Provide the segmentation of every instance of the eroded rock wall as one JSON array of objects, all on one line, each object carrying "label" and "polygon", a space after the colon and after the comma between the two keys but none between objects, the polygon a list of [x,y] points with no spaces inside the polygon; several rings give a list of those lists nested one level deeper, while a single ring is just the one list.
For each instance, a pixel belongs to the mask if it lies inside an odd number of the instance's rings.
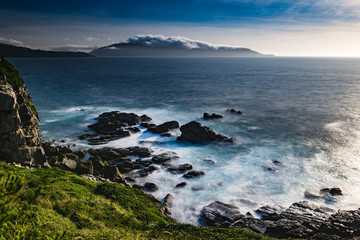
[{"label": "eroded rock wall", "polygon": [[10,64],[1,56],[0,67],[0,135],[0,161],[21,163],[25,165],[37,164],[42,165],[46,160],[44,151],[41,145],[42,141],[39,129],[39,119],[30,95],[23,82],[19,84],[15,85],[11,78],[15,77],[19,79],[20,77]]}]

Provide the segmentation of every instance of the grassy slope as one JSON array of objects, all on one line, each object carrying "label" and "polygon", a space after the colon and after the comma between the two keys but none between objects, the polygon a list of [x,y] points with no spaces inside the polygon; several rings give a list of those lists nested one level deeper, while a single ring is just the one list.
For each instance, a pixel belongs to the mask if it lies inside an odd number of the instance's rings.
[{"label": "grassy slope", "polygon": [[143,193],[139,190],[113,183],[97,183],[79,177],[72,173],[55,168],[51,169],[28,169],[11,166],[0,162],[0,239],[73,239],[80,236],[86,239],[270,239],[242,229],[229,229],[196,227],[191,225],[175,223],[171,218],[164,217],[154,204],[159,201],[149,195]]}]

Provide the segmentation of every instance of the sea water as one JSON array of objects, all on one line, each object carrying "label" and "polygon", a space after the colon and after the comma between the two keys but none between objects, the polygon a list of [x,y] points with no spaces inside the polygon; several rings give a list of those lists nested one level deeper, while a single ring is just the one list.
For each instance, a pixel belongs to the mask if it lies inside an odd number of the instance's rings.
[{"label": "sea water", "polygon": [[[211,202],[217,200],[236,205],[245,213],[265,204],[276,204],[287,206],[294,202],[305,200],[304,191],[317,193],[324,187],[340,187],[343,193],[341,197],[328,201],[322,199],[309,201],[334,208],[355,209],[360,208],[360,59],[354,58],[55,58],[29,59],[10,59],[24,79],[41,118],[41,129],[44,140],[65,139],[67,144],[76,144],[76,148],[89,148],[88,142],[78,140],[78,136],[88,131],[87,125],[92,124],[101,112],[115,110],[149,115],[157,124],[176,119],[181,125],[194,120],[198,121],[217,132],[238,139],[234,145],[217,143],[197,145],[176,142],[179,130],[173,132],[174,137],[168,138],[142,131],[127,138],[117,140],[101,146],[122,147],[140,145],[153,148],[157,153],[175,151],[181,158],[173,160],[174,164],[191,163],[195,169],[206,172],[205,176],[187,180],[180,175],[174,175],[161,168],[144,178],[137,178],[138,183],[153,182],[161,188],[152,194],[161,200],[168,193],[174,194],[175,198],[172,215],[181,222],[196,224],[201,208]],[[222,114],[225,118],[214,120],[202,120],[203,112]],[[243,115],[231,114],[225,110],[232,108],[242,111]],[[173,186],[183,181],[188,183],[185,188],[177,189]]]}]

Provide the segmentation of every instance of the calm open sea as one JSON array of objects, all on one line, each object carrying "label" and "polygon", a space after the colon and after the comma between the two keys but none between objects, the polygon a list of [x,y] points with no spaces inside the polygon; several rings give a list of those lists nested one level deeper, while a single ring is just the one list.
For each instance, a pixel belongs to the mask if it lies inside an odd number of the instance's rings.
[{"label": "calm open sea", "polygon": [[[182,189],[174,189],[174,185],[185,180],[179,175],[175,175],[161,169],[138,181],[142,183],[148,181],[156,183],[161,189],[153,194],[160,199],[170,192],[176,195],[172,215],[182,222],[197,223],[197,216],[202,207],[212,201],[219,200],[239,206],[244,213],[264,204],[278,204],[286,206],[296,201],[305,200],[304,194],[306,190],[317,193],[323,187],[340,187],[344,195],[333,201],[316,200],[315,203],[343,209],[357,209],[360,205],[360,59],[342,58],[63,58],[51,59],[10,59],[24,79],[40,115],[42,132],[45,140],[64,139],[80,148],[89,148],[86,142],[77,139],[97,115],[105,111],[114,110],[150,115],[156,124],[175,119],[181,124],[196,120],[220,133],[238,140],[235,145],[221,144],[197,145],[176,143],[176,137],[166,138],[144,132],[107,144],[114,147],[122,147],[139,144],[143,139],[158,142],[142,144],[160,151],[176,151],[180,156],[176,163],[191,163],[195,169],[204,171],[206,175],[200,178],[188,180],[188,185]],[[223,114],[224,119],[205,121],[200,118],[204,112]],[[243,111],[243,116],[233,115],[225,112],[228,107]],[[217,164],[210,164],[203,159],[213,159]],[[282,164],[273,164],[275,159]]]}]

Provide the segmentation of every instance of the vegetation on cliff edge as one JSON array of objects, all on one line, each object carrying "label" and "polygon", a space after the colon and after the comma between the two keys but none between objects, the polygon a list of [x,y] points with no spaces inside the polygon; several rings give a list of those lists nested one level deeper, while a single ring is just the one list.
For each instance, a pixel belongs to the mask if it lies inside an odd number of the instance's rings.
[{"label": "vegetation on cliff edge", "polygon": [[229,229],[198,227],[186,224],[178,224],[173,219],[163,216],[155,205],[159,203],[155,198],[131,187],[126,187],[116,183],[98,183],[79,177],[72,173],[55,168],[49,169],[33,169],[19,168],[0,162],[0,239],[270,239],[243,229]]},{"label": "vegetation on cliff edge", "polygon": [[0,65],[0,70],[6,77],[7,82],[12,86],[14,90],[18,90],[20,87],[24,85],[24,81],[23,80],[20,76],[18,72],[12,65],[12,64],[7,61],[4,57],[0,55],[0,60],[1,58]]}]

